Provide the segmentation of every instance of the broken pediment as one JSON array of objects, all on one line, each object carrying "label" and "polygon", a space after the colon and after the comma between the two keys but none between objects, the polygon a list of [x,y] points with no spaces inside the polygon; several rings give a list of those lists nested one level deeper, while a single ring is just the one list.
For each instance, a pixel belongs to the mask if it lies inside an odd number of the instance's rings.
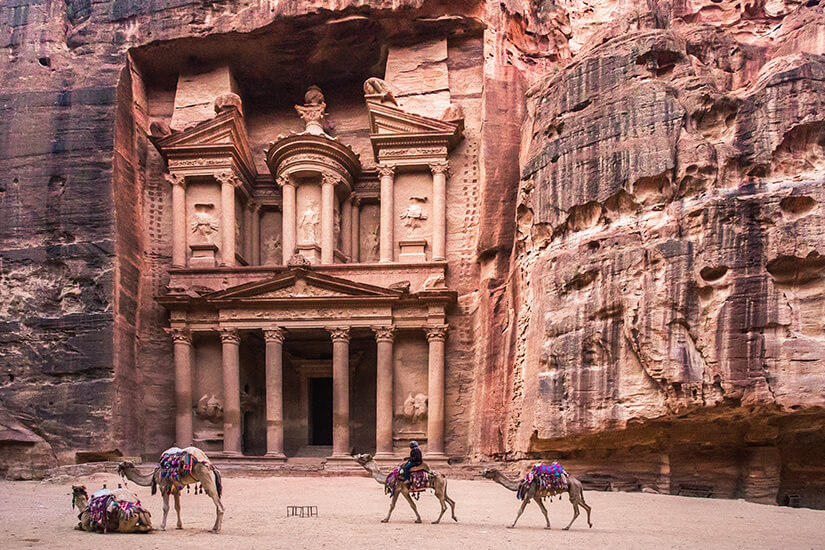
[{"label": "broken pediment", "polygon": [[370,137],[376,160],[383,160],[393,157],[397,158],[414,157],[446,158],[447,153],[455,147],[462,140],[463,120],[447,121],[409,113],[386,101],[382,102],[368,97],[366,102],[369,116]]},{"label": "broken pediment", "polygon": [[204,299],[214,303],[243,301],[313,299],[321,301],[331,299],[397,299],[403,294],[396,290],[355,282],[331,276],[318,274],[301,269],[291,269],[281,275],[262,281],[241,285],[207,295]]}]

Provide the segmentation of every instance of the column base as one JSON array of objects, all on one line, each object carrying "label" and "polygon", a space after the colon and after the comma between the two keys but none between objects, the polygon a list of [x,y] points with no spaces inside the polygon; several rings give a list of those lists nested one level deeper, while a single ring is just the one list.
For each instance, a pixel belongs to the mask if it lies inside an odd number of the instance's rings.
[{"label": "column base", "polygon": [[387,460],[396,459],[396,457],[395,453],[391,452],[377,452],[374,456],[375,461],[376,460]]},{"label": "column base", "polygon": [[221,451],[221,456],[225,458],[230,458],[241,457],[244,455],[239,451]]},{"label": "column base", "polygon": [[287,459],[286,455],[284,453],[280,452],[267,452],[264,456],[264,458],[272,460],[286,461]]}]

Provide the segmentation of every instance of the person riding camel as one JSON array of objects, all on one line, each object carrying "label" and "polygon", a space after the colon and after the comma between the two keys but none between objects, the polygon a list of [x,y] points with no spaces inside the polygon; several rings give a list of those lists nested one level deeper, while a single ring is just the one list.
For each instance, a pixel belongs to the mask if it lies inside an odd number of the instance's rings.
[{"label": "person riding camel", "polygon": [[410,443],[410,456],[405,459],[405,462],[402,468],[404,481],[409,481],[410,477],[410,471],[412,467],[420,466],[423,462],[422,452],[417,442],[413,440]]}]

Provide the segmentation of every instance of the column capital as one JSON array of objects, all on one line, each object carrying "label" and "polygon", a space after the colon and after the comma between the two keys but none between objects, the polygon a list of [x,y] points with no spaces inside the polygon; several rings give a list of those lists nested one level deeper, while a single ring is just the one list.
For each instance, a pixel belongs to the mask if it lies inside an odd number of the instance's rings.
[{"label": "column capital", "polygon": [[191,333],[188,328],[165,328],[165,332],[171,336],[173,342],[177,343],[179,342],[189,344],[191,345],[192,341]]},{"label": "column capital", "polygon": [[362,201],[362,198],[353,192],[350,196],[350,201],[353,207],[359,207]]},{"label": "column capital", "polygon": [[185,176],[178,172],[167,172],[163,174],[164,179],[172,186],[178,186],[185,187]]},{"label": "column capital", "polygon": [[237,329],[233,328],[220,328],[219,331],[222,343],[240,344],[240,337]]},{"label": "column capital", "polygon": [[377,342],[393,342],[395,337],[396,330],[396,326],[375,326],[370,328],[375,334],[375,338]]},{"label": "column capital", "polygon": [[249,201],[247,207],[250,212],[254,213],[258,212],[261,208],[261,204],[258,203],[253,201]]},{"label": "column capital", "polygon": [[241,185],[241,181],[233,172],[229,171],[223,171],[214,174],[214,178],[219,181],[223,185],[232,185],[236,187]]},{"label": "column capital", "polygon": [[378,164],[377,167],[378,172],[381,177],[394,177],[395,171],[395,166],[383,164]]},{"label": "column capital", "polygon": [[448,328],[448,324],[440,324],[424,328],[426,336],[428,342],[439,341],[445,341],[447,337]]},{"label": "column capital", "polygon": [[430,163],[429,167],[433,175],[438,174],[444,174],[445,176],[449,176],[449,163],[445,160],[446,161],[441,161]]},{"label": "column capital", "polygon": [[268,344],[270,342],[283,343],[285,338],[286,332],[283,328],[279,327],[274,327],[263,330],[265,340]]},{"label": "column capital", "polygon": [[341,341],[348,342],[350,341],[350,327],[327,327],[326,329],[330,334],[333,342]]},{"label": "column capital", "polygon": [[329,184],[334,185],[342,181],[341,177],[335,174],[327,172],[324,172],[321,174],[322,184]]},{"label": "column capital", "polygon": [[278,176],[276,182],[281,187],[285,186],[290,185],[294,186],[295,184],[290,174],[284,173]]}]

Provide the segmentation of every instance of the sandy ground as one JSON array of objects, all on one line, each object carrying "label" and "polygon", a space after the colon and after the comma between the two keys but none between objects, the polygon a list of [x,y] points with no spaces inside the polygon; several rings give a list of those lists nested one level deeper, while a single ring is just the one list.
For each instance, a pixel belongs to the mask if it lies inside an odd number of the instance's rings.
[{"label": "sandy ground", "polygon": [[[593,529],[588,528],[583,514],[569,531],[561,531],[573,514],[566,497],[548,505],[553,530],[543,530],[543,518],[535,504],[530,504],[515,530],[504,526],[514,518],[518,505],[514,494],[488,480],[449,482],[448,492],[457,503],[458,524],[446,516],[440,525],[430,524],[440,509],[432,494],[422,495],[418,506],[425,523],[417,525],[407,503],[400,499],[389,525],[379,523],[389,505],[381,487],[369,477],[317,478],[225,478],[224,503],[227,510],[221,535],[207,533],[214,520],[214,507],[206,495],[183,494],[182,507],[184,531],[175,530],[174,508],[170,512],[168,531],[140,535],[98,534],[75,531],[76,517],[70,506],[71,479],[64,483],[0,481],[0,548],[58,548],[77,549],[100,548],[221,548],[226,550],[287,548],[291,550],[302,548],[415,548],[426,550],[445,548],[499,549],[503,547],[589,549],[614,548],[749,548],[805,549],[825,548],[825,511],[783,508],[735,501],[701,499],[633,493],[586,492],[586,498],[593,508]],[[136,487],[139,496],[151,511],[155,528],[160,526],[162,511],[160,496],[151,496],[148,488]],[[318,518],[286,518],[286,505],[318,505]],[[98,473],[81,480],[89,489],[118,486],[116,476]]]}]

